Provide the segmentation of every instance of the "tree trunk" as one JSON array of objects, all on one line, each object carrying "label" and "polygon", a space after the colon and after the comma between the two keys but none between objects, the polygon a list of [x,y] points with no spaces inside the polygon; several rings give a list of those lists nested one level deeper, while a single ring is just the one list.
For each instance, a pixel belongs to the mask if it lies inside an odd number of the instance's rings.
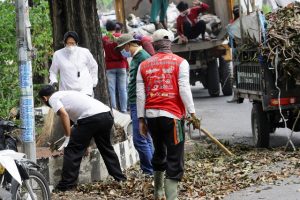
[{"label": "tree trunk", "polygon": [[48,0],[50,8],[50,15],[52,23],[53,29],[53,34],[54,50],[59,50],[57,49],[63,48],[63,36],[65,32],[70,31],[76,31],[79,36],[79,46],[81,46],[89,49],[97,61],[99,66],[98,70],[98,74],[99,80],[95,93],[95,98],[106,104],[109,104],[109,97],[107,87],[107,83],[105,71],[105,64],[103,55],[102,38],[100,29],[100,25],[98,17],[96,4],[96,0]]},{"label": "tree trunk", "polygon": [[[63,35],[68,31],[76,31],[79,36],[79,46],[81,46],[89,49],[98,63],[98,84],[95,91],[95,98],[108,105],[110,104],[107,86],[107,82],[105,70],[105,65],[103,53],[102,40],[101,41],[102,36],[100,30],[100,25],[97,12],[96,4],[96,0],[48,0],[50,9],[50,14],[53,30],[53,46],[55,51],[64,47],[63,44]],[[38,139],[38,146],[47,146],[47,142],[53,142],[55,141],[64,135],[64,131],[60,121],[54,114],[50,112],[47,117],[42,135]]]}]

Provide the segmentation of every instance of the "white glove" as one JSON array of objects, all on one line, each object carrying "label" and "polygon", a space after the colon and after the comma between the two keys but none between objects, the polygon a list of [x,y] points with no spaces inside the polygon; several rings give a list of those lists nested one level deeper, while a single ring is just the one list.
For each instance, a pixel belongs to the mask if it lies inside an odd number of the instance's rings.
[{"label": "white glove", "polygon": [[65,139],[63,143],[59,149],[58,147],[58,151],[62,151],[66,146],[67,148],[68,142],[69,144],[70,137],[69,136],[65,136]]}]

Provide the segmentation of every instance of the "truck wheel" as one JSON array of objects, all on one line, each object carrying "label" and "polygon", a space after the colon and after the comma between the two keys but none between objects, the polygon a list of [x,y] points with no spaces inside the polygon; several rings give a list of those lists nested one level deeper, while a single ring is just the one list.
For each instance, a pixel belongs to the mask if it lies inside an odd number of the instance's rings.
[{"label": "truck wheel", "polygon": [[262,104],[260,103],[253,103],[253,105],[251,115],[251,120],[253,139],[254,145],[259,148],[267,148],[269,147],[270,127],[269,128],[270,125],[267,117],[267,113],[263,111]]},{"label": "truck wheel", "polygon": [[225,61],[223,57],[220,57],[219,59],[219,63],[220,79],[222,90],[224,96],[228,96],[232,95],[232,81],[230,65],[227,61]]},{"label": "truck wheel", "polygon": [[208,91],[211,97],[215,97],[219,96],[220,91],[219,80],[219,75],[217,62],[216,58],[208,63],[207,74],[207,85]]}]

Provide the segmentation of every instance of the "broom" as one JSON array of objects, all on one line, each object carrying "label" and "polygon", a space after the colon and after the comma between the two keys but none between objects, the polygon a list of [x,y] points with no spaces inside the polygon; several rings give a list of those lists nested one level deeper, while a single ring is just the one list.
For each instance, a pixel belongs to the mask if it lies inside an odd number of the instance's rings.
[{"label": "broom", "polygon": [[40,135],[38,135],[36,144],[38,145],[36,146],[47,146],[47,141],[49,141],[49,137],[50,138],[53,131],[52,131],[53,129],[55,113],[54,112],[52,109],[49,109],[47,116],[46,116],[44,125],[42,129],[42,131]]}]

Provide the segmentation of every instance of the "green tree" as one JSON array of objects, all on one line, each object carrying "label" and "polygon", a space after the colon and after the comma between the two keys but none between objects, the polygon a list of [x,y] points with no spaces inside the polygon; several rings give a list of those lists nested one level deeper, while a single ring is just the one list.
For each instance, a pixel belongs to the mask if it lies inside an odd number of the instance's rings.
[{"label": "green tree", "polygon": [[[20,92],[19,83],[18,61],[16,38],[16,14],[14,1],[10,0],[0,2],[0,75],[0,117],[5,118],[12,107],[17,107],[19,102],[19,96]],[[49,57],[52,57],[52,40],[51,27],[49,15],[49,10],[48,1],[40,0],[34,7],[30,9],[30,17],[32,28],[32,44],[36,51],[36,55],[32,62],[34,87],[39,84],[47,82],[49,64]]]},{"label": "green tree", "polygon": [[0,19],[0,100],[1,98],[0,105],[0,117],[4,117],[7,116],[9,109],[17,105],[19,99],[18,74],[17,54],[16,43],[16,34],[15,25],[16,27],[15,16],[16,16],[14,4],[8,1],[0,2],[0,14],[1,12]]}]

